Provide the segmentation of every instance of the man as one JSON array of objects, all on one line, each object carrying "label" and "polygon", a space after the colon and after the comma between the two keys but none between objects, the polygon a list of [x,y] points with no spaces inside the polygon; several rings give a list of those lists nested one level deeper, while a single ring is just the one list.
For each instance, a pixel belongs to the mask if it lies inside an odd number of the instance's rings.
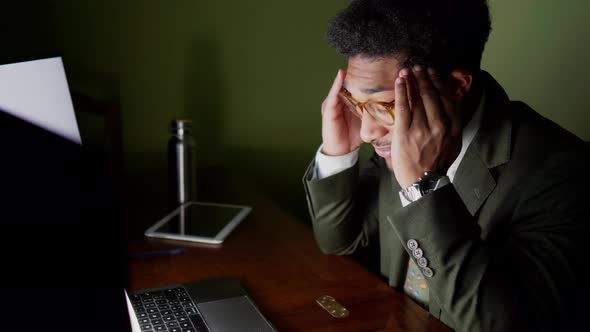
[{"label": "man", "polygon": [[[490,31],[489,11],[485,0],[354,0],[332,21],[327,34],[331,45],[348,58],[348,71],[339,70],[322,108],[322,144],[304,179],[314,232],[319,246],[325,253],[339,255],[352,254],[371,247],[378,248],[379,271],[392,287],[403,291],[444,323],[459,331],[563,330],[579,319],[587,288],[581,273],[585,264],[588,206],[583,199],[590,184],[584,168],[588,165],[588,150],[583,141],[539,115],[523,103],[509,101],[507,95],[491,76],[480,69],[481,56]],[[361,142],[372,144],[376,153],[359,173],[358,150]]]}]

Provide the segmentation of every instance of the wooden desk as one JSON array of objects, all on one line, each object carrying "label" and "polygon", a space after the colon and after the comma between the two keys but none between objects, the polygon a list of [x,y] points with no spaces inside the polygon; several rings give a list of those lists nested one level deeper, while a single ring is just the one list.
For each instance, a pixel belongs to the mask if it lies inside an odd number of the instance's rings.
[{"label": "wooden desk", "polygon": [[[156,250],[168,248],[183,247],[187,252],[178,255],[129,261],[130,290],[149,288],[210,278],[227,276],[239,279],[268,319],[281,331],[451,331],[408,298],[391,288],[379,278],[366,270],[351,258],[323,255],[315,244],[311,229],[275,206],[267,199],[257,197],[249,202],[254,209],[247,219],[220,246],[196,244],[154,239],[144,239],[132,243],[129,249],[131,253],[143,250]],[[323,295],[331,295],[351,312],[347,318],[334,318],[316,304],[314,300]]]}]

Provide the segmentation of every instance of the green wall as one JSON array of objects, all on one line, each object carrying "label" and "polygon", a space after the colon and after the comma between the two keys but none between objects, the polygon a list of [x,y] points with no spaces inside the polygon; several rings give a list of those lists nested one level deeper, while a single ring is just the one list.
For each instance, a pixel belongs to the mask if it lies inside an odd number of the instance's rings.
[{"label": "green wall", "polygon": [[553,1],[547,0],[490,0],[493,30],[485,51],[482,66],[491,73],[505,88],[511,99],[524,101],[540,113],[586,140],[590,142],[590,85],[586,82],[590,76],[590,70],[588,66],[590,47],[589,23],[590,19],[590,2],[586,0]]},{"label": "green wall", "polygon": [[[240,1],[72,0],[46,0],[41,7],[20,5],[14,12],[27,18],[28,28],[11,32],[11,43],[24,52],[39,54],[43,51],[56,51],[63,54],[72,88],[102,98],[119,100],[123,117],[125,170],[130,190],[132,213],[139,214],[143,206],[165,206],[165,154],[168,121],[177,116],[191,116],[195,123],[199,166],[225,165],[234,173],[258,184],[261,190],[276,197],[278,202],[300,216],[305,216],[303,192],[300,183],[301,175],[320,142],[320,105],[339,66],[346,62],[327,46],[324,37],[327,21],[348,1]],[[491,1],[494,29],[484,57],[483,67],[497,77],[513,98],[524,100],[540,112],[585,139],[590,141],[590,118],[585,80],[589,73],[586,63],[588,5],[586,0],[570,0],[566,4],[547,0]],[[27,44],[20,41],[19,35],[27,36]],[[33,11],[38,19],[29,19]]]},{"label": "green wall", "polygon": [[277,197],[279,203],[305,217],[301,176],[320,141],[319,106],[338,67],[346,63],[325,44],[324,33],[328,20],[344,2],[281,2],[265,0],[255,2],[233,1],[226,2],[200,1],[56,1],[51,2],[56,34],[55,46],[64,54],[71,83],[77,89],[101,96],[119,98],[123,114],[125,165],[131,196],[137,205],[165,204],[165,153],[168,123],[173,117],[186,116],[193,118],[198,151],[197,162],[202,167],[219,165],[229,168],[231,172],[256,183],[262,191]]}]

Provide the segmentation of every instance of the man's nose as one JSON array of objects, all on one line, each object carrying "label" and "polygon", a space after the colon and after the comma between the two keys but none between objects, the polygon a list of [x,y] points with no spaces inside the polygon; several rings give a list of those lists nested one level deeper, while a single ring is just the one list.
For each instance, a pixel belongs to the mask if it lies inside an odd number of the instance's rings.
[{"label": "man's nose", "polygon": [[360,136],[362,140],[366,143],[370,143],[388,134],[388,129],[377,121],[374,117],[369,114],[368,112],[364,111],[362,117],[361,127],[360,132]]}]

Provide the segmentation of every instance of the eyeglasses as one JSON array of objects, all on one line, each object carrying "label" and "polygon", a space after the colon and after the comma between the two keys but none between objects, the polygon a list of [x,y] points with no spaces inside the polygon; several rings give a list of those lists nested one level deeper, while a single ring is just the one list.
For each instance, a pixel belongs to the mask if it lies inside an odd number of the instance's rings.
[{"label": "eyeglasses", "polygon": [[368,101],[364,102],[360,102],[353,98],[350,92],[344,88],[342,88],[339,94],[348,109],[359,118],[362,118],[363,111],[365,110],[375,119],[385,125],[392,126],[394,123],[395,118],[394,113],[394,109],[395,101],[387,102]]}]

